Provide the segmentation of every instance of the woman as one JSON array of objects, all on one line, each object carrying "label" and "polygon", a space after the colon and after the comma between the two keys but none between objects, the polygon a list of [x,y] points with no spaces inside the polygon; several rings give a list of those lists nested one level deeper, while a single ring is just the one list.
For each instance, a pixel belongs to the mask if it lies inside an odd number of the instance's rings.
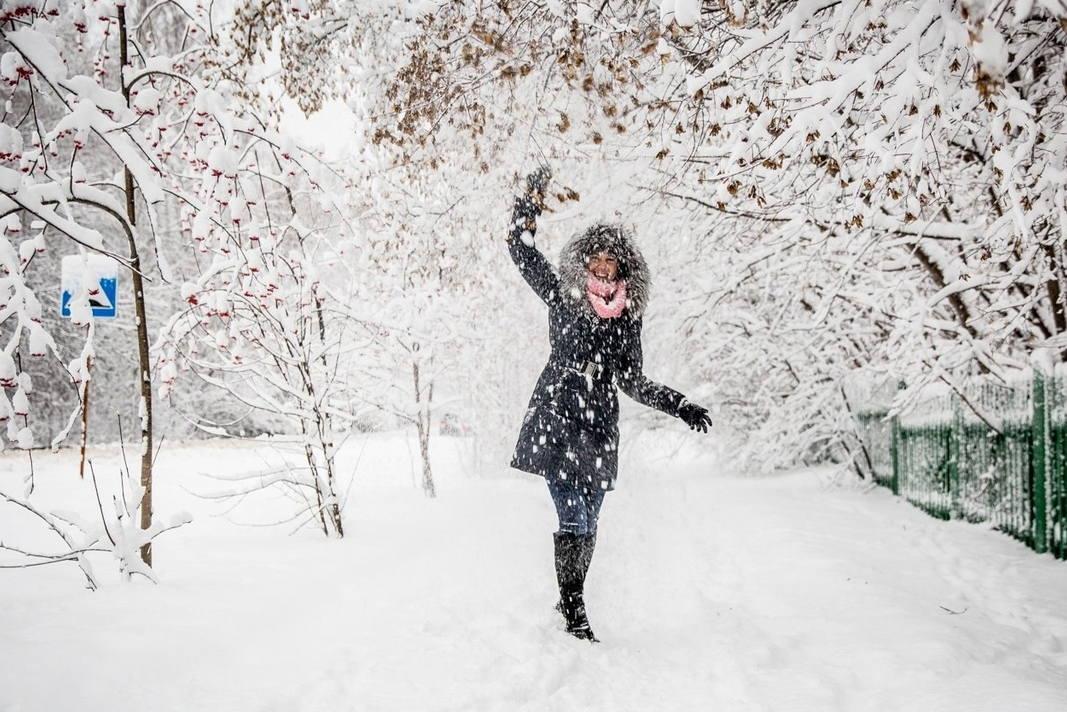
[{"label": "woman", "polygon": [[512,467],[545,477],[558,515],[559,531],[555,533],[555,562],[560,598],[557,608],[565,618],[569,634],[595,642],[584,605],[584,583],[595,546],[598,516],[605,493],[613,488],[618,468],[618,387],[635,401],[682,419],[693,429],[706,432],[711,423],[707,409],[686,400],[683,394],[649,380],[642,373],[641,327],[649,286],[648,267],[629,236],[619,225],[597,224],[571,239],[561,252],[558,276],[535,245],[536,219],[541,213],[549,171],[545,167],[527,177],[526,192],[516,200],[508,241],[510,254],[526,281],[549,308],[551,354],[534,389],[512,459]]}]

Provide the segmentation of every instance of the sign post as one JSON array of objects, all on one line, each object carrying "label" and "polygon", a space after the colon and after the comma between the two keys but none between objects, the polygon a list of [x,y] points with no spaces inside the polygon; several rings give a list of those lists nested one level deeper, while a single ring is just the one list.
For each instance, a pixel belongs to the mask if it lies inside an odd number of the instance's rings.
[{"label": "sign post", "polygon": [[[115,318],[117,314],[118,263],[110,257],[96,254],[64,256],[61,262],[61,289],[60,312],[62,317],[71,319],[72,323],[78,325],[88,325],[93,318]],[[79,470],[80,476],[84,478],[87,441],[90,371],[92,365],[91,357],[87,357],[85,379],[82,392],[82,418],[81,457]]]}]

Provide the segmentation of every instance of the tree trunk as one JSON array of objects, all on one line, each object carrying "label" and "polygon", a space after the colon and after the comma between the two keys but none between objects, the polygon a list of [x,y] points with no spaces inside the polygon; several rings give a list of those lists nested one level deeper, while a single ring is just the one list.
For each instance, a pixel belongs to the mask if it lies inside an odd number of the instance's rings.
[{"label": "tree trunk", "polygon": [[[153,422],[151,368],[149,348],[149,338],[142,272],[135,232],[131,230],[128,235],[130,266],[136,316],[139,375],[139,386],[141,398],[141,459],[140,478],[142,489],[142,496],[140,512],[140,526],[143,531],[150,528],[153,516],[152,493],[153,439],[152,426]],[[127,218],[131,226],[136,226],[136,211],[133,176],[128,167],[124,167],[125,195]],[[125,7],[121,4],[117,7],[119,31],[120,63],[124,70],[129,61]],[[146,566],[152,566],[152,542],[146,542],[141,549],[141,557]],[[128,106],[130,106],[130,89],[123,79],[122,92]]]},{"label": "tree trunk", "polygon": [[[342,509],[337,497],[331,429],[329,415],[316,410],[315,434],[307,432],[307,424],[303,425],[305,440],[304,446],[305,456],[314,485],[316,513],[323,531],[328,538],[333,532],[339,538],[345,537],[342,516]],[[319,459],[317,448],[321,451],[322,460]],[[313,436],[317,443],[310,441]]]},{"label": "tree trunk", "polygon": [[420,386],[420,373],[418,360],[412,362],[413,379],[416,409],[416,422],[423,473],[422,485],[425,493],[428,497],[435,498],[436,494],[435,486],[429,454],[430,425],[429,420],[429,397],[423,403],[423,396]]},{"label": "tree trunk", "polygon": [[[1061,243],[1057,252],[1050,244],[1044,247],[1049,262],[1051,275],[1045,285],[1054,327],[1057,335],[1067,333],[1067,294],[1063,288],[1063,276],[1067,271],[1067,266],[1063,261],[1065,251]],[[1067,361],[1067,348],[1062,348],[1059,355],[1061,360]]]},{"label": "tree trunk", "polygon": [[[329,495],[327,502],[326,514],[329,518],[334,531],[339,539],[344,537],[344,529],[341,514],[341,507],[336,494],[336,485],[334,467],[334,459],[331,452],[325,452],[325,463],[324,467]],[[330,447],[329,442],[324,445]]]}]

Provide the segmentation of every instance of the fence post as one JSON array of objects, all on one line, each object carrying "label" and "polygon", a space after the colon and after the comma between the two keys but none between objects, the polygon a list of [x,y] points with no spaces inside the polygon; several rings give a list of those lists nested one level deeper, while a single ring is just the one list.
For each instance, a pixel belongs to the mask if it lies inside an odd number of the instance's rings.
[{"label": "fence post", "polygon": [[963,420],[961,400],[957,394],[953,393],[950,399],[952,415],[949,438],[948,479],[947,483],[949,499],[948,516],[952,519],[960,518],[962,509],[960,498],[960,480],[961,456],[965,435],[963,427]]},{"label": "fence post", "polygon": [[1031,467],[1033,475],[1031,487],[1031,502],[1033,509],[1033,548],[1038,553],[1045,553],[1048,549],[1046,481],[1048,470],[1048,460],[1049,410],[1046,397],[1046,382],[1051,370],[1046,373],[1045,361],[1036,350],[1032,360],[1033,370],[1032,393],[1032,442]]},{"label": "fence post", "polygon": [[900,420],[899,414],[895,413],[891,418],[891,450],[892,472],[890,486],[894,495],[900,496],[900,450],[902,446]]}]

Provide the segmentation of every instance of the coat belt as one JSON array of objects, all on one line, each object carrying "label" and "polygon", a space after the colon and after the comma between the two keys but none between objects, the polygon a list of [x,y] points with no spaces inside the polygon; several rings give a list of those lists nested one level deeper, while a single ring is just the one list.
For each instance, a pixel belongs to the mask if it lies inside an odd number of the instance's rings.
[{"label": "coat belt", "polygon": [[607,381],[611,380],[610,375],[606,368],[601,364],[589,361],[573,361],[566,364],[567,368],[583,374],[595,380],[603,380]]}]

